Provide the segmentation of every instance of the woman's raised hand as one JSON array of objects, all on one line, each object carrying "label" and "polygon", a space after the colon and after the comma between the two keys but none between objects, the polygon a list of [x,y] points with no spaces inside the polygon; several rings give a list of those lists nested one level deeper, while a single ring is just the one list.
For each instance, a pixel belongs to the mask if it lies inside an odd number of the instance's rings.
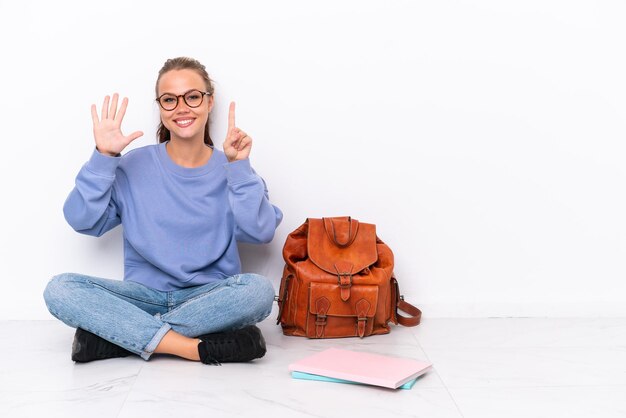
[{"label": "woman's raised hand", "polygon": [[117,107],[119,95],[114,93],[110,102],[110,96],[105,97],[102,108],[101,118],[98,117],[95,104],[91,106],[91,111],[93,123],[93,131],[97,149],[100,153],[115,156],[119,154],[129,143],[142,136],[144,132],[138,131],[134,132],[128,136],[124,136],[121,131],[121,125],[128,103],[128,99],[124,98],[118,111]]},{"label": "woman's raised hand", "polygon": [[229,109],[228,129],[226,138],[223,144],[223,150],[229,162],[231,162],[248,158],[251,150],[252,142],[252,138],[250,137],[244,132],[235,126],[235,103],[231,101]]}]

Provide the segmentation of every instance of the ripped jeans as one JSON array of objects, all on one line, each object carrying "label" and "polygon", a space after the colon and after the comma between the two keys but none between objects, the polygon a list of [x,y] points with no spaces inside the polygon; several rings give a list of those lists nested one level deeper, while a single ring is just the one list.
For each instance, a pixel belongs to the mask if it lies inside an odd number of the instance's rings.
[{"label": "ripped jeans", "polygon": [[237,329],[262,321],[270,314],[274,297],[274,288],[267,278],[254,274],[239,274],[218,282],[172,291],[159,291],[135,282],[106,279],[71,273],[65,273],[52,278],[44,291],[44,299],[51,314],[69,326],[89,331],[148,360],[166,333],[171,329],[184,336],[193,337],[208,333]]}]

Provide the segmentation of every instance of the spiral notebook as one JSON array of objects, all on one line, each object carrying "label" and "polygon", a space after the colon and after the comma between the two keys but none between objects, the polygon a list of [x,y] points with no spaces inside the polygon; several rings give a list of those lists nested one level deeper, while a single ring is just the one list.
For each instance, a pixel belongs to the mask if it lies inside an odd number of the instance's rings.
[{"label": "spiral notebook", "polygon": [[331,348],[297,361],[289,365],[289,372],[300,372],[366,384],[392,388],[397,388],[432,369],[432,363],[404,358],[393,357],[385,355]]}]

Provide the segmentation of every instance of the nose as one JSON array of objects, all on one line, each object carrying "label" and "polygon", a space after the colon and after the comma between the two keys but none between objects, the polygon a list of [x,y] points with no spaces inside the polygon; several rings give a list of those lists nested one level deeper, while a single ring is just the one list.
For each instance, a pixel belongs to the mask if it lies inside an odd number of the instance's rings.
[{"label": "nose", "polygon": [[179,96],[177,105],[175,109],[176,113],[186,113],[190,111],[190,108],[185,101],[183,97],[180,97]]}]

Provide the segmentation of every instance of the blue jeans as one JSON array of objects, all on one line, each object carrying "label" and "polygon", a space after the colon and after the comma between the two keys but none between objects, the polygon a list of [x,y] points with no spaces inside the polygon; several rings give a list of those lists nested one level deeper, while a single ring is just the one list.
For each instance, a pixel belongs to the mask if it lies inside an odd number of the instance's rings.
[{"label": "blue jeans", "polygon": [[230,277],[222,281],[173,291],[159,291],[135,282],[104,279],[73,273],[65,273],[52,278],[44,291],[44,299],[51,314],[69,326],[89,331],[148,360],[164,336],[171,329],[184,336],[196,337],[202,334],[237,329],[262,321],[270,314],[274,297],[274,288],[267,278],[254,274],[241,274]]}]

